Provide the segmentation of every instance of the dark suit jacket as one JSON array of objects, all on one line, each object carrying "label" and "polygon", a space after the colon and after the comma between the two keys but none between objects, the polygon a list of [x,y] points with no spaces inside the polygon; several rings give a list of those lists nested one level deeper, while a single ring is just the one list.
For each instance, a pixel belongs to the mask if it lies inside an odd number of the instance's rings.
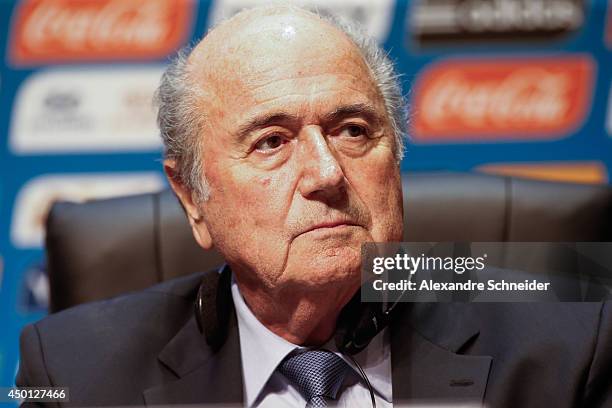
[{"label": "dark suit jacket", "polygon": [[[612,407],[612,309],[603,303],[431,304],[404,304],[390,325],[394,402],[484,402],[489,407]],[[243,399],[240,351],[236,319],[232,309],[227,327],[227,339],[217,351],[213,351],[197,328],[193,312],[193,303],[203,274],[196,274],[164,283],[144,291],[110,300],[83,305],[48,317],[24,329],[21,339],[21,363],[17,379],[18,386],[66,386],[70,388],[71,405],[185,404],[190,403],[241,403]],[[230,299],[229,288],[219,289],[220,298]]]}]

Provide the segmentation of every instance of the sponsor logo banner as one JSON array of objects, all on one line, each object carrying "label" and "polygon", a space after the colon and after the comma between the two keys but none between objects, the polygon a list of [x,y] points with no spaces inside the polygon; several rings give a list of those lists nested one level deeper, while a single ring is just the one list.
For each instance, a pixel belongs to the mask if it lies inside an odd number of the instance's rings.
[{"label": "sponsor logo banner", "polygon": [[[352,0],[299,0],[291,2],[306,8],[315,10],[324,15],[335,15],[356,22],[362,27],[372,36],[381,42],[385,41],[392,23],[392,19],[395,5],[393,0],[378,0],[374,1]],[[209,25],[213,25],[224,19],[232,16],[244,8],[255,7],[253,6],[269,4],[270,0],[219,0],[214,3]]]},{"label": "sponsor logo banner", "polygon": [[566,182],[590,184],[604,184],[608,182],[606,167],[602,162],[564,162],[520,163],[510,163],[488,164],[477,167],[476,170],[486,173],[506,176],[544,180]]},{"label": "sponsor logo banner", "polygon": [[486,42],[499,40],[504,41],[531,41],[535,39],[550,40],[576,30],[582,26],[584,19],[584,5],[582,0],[420,0],[412,3],[411,9],[407,16],[411,36],[419,45],[433,45],[437,43],[455,43],[479,41]]},{"label": "sponsor logo banner", "polygon": [[13,221],[11,227],[11,239],[15,247],[22,248],[33,248],[42,247],[44,240],[44,232],[47,214],[54,201],[66,201],[81,202],[86,200],[136,194],[161,190],[164,185],[163,177],[158,173],[114,173],[112,174],[81,174],[77,175],[63,174],[44,175],[33,179],[24,185],[16,198],[13,210]]},{"label": "sponsor logo banner", "polygon": [[23,83],[16,96],[9,138],[10,148],[16,154],[56,153],[83,151],[154,150],[162,147],[155,119],[156,113],[152,105],[152,97],[163,71],[162,67],[114,68],[71,69],[43,71],[32,76]]},{"label": "sponsor logo banner", "polygon": [[590,107],[594,80],[594,63],[588,56],[576,56],[530,59],[456,60],[439,63],[425,70],[416,83],[412,105],[412,136],[416,142],[494,140],[548,139],[563,137],[579,127],[584,120]]},{"label": "sponsor logo banner", "polygon": [[195,13],[193,0],[27,0],[21,2],[13,16],[10,46],[10,61],[18,65],[30,65],[71,61],[107,60],[118,59],[152,59],[166,56],[186,41],[190,33]]}]

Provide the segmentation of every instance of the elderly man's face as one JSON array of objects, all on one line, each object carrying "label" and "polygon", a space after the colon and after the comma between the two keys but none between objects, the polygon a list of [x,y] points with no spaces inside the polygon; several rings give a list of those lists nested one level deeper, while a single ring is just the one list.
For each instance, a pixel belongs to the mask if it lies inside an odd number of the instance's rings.
[{"label": "elderly man's face", "polygon": [[202,107],[207,123],[202,132],[204,171],[212,195],[200,208],[204,221],[193,226],[205,247],[208,235],[233,267],[240,279],[266,285],[270,288],[297,285],[325,289],[341,284],[359,285],[360,248],[363,242],[400,240],[402,235],[402,207],[399,169],[395,157],[397,148],[383,101],[359,52],[349,40],[331,26],[300,17],[274,15],[235,29],[212,33],[208,44],[196,50],[190,60],[202,85]]}]

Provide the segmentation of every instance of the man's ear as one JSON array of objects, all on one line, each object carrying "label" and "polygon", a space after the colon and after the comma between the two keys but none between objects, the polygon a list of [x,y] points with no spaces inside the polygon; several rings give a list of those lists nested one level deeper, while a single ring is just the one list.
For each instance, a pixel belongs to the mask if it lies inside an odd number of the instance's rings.
[{"label": "man's ear", "polygon": [[200,207],[194,199],[194,194],[183,184],[178,175],[176,161],[172,159],[165,159],[163,163],[165,173],[172,189],[177,196],[185,211],[195,239],[200,246],[205,249],[211,249],[213,246],[212,238],[206,224]]}]

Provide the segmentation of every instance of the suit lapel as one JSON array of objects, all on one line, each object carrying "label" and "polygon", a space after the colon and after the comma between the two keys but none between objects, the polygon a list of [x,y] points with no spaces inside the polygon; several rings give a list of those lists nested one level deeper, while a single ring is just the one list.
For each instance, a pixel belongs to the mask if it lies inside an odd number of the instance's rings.
[{"label": "suit lapel", "polygon": [[450,303],[422,304],[405,304],[406,312],[397,314],[398,318],[391,323],[391,344],[393,399],[395,403],[417,401],[423,403],[461,402],[482,404],[486,389],[492,358],[488,356],[474,356],[459,354],[478,338],[479,331],[474,319],[468,311],[469,304]]},{"label": "suit lapel", "polygon": [[[483,403],[492,358],[488,356],[472,356],[463,354],[478,337],[479,329],[473,315],[469,310],[472,304],[452,303],[418,304],[403,304],[390,325],[392,369],[393,399],[395,403],[415,401],[422,402],[466,401],[472,403]],[[235,313],[232,302],[226,318],[227,338],[220,347],[211,347],[200,332],[195,317],[191,318],[172,340],[167,344],[158,357],[159,361],[175,375],[177,379],[146,390],[143,395],[147,405],[166,404],[242,404],[244,399],[239,335]],[[225,300],[232,295],[230,290],[219,285],[219,296]]]},{"label": "suit lapel", "polygon": [[228,337],[224,345],[215,354],[211,351],[198,330],[193,317],[160,354],[159,360],[177,375],[179,379],[144,391],[144,398],[147,405],[169,404],[184,404],[243,403],[243,389],[240,350],[236,320],[234,316],[230,321]]},{"label": "suit lapel", "polygon": [[[158,360],[179,378],[144,391],[144,398],[147,405],[196,404],[242,404],[243,398],[243,388],[241,358],[239,338],[236,316],[232,306],[225,321],[227,332],[227,337],[221,346],[213,348],[207,344],[205,337],[199,330],[195,317],[192,317],[170,342],[166,346],[158,356]],[[219,296],[231,296],[231,292],[223,285],[219,285]],[[216,286],[218,279],[205,279],[204,284],[211,282]]]}]

